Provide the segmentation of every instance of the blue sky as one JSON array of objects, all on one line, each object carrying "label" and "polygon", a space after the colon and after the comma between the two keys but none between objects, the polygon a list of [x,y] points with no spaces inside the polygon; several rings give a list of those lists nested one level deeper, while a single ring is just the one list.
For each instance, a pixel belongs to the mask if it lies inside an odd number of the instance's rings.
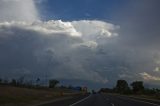
[{"label": "blue sky", "polygon": [[43,14],[43,19],[49,19],[47,20],[54,19],[59,19],[67,21],[74,20],[81,20],[88,19],[95,20],[95,19],[99,20],[103,20],[107,21],[108,20],[112,20],[115,13],[116,12],[118,12],[118,10],[128,3],[128,0],[68,0],[47,0],[43,2],[41,10],[42,9],[44,9],[40,12]]}]

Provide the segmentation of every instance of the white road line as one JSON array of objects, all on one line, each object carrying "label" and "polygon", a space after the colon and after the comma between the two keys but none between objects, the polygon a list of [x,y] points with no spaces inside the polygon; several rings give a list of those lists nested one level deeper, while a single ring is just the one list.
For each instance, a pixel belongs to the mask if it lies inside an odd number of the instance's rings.
[{"label": "white road line", "polygon": [[112,106],[116,106],[112,103],[111,104]]},{"label": "white road line", "polygon": [[89,96],[76,102],[68,106],[74,106],[79,103],[84,101],[90,97],[92,95],[89,95]]},{"label": "white road line", "polygon": [[127,98],[128,99],[133,101],[140,102],[153,105],[156,106],[160,106],[160,105],[153,103],[143,101],[139,100],[138,100]]}]

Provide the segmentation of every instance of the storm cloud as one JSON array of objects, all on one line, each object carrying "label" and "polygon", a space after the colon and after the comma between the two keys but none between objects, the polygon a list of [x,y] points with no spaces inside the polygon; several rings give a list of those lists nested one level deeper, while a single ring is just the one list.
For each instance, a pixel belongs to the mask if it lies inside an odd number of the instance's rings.
[{"label": "storm cloud", "polygon": [[[21,1],[15,0],[12,2],[9,0],[2,0],[0,3],[0,64],[0,77],[5,78],[10,78],[24,76],[28,78],[35,78],[39,77],[42,79],[46,77],[49,79],[52,78],[64,80],[87,82],[94,83],[95,87],[98,84],[109,86],[113,86],[116,80],[121,79],[125,79],[129,81],[139,80],[143,80],[145,83],[159,86],[160,76],[160,56],[159,39],[160,29],[159,24],[160,15],[158,11],[160,7],[159,4],[159,0],[140,0],[129,1],[129,3],[118,10],[114,17],[115,24],[99,20],[95,20],[63,21],[59,20],[41,21],[37,10],[35,4],[34,0],[26,0],[29,6],[24,16],[20,9],[17,13],[18,7],[25,11]],[[6,7],[10,5],[11,2],[12,6],[10,8],[13,14],[9,13]],[[1,4],[5,4],[7,6],[1,6]],[[32,8],[32,14],[30,12]]]},{"label": "storm cloud", "polygon": [[[119,42],[118,40],[119,45],[123,46],[123,48],[127,48],[128,51],[132,51],[129,58],[131,63],[129,63],[133,74],[131,76],[136,79],[143,80],[147,83],[159,85],[157,79],[159,79],[160,75],[159,71],[158,71],[160,66],[159,61],[160,57],[159,59],[160,53],[159,55],[160,50],[159,46],[160,44],[159,39],[160,41],[160,23],[159,18],[160,20],[160,14],[159,9],[160,11],[160,5],[159,7],[160,1],[158,0],[129,0],[129,2],[114,14],[115,20],[115,21],[121,28],[118,33],[119,33]],[[124,74],[123,77],[128,77],[128,76]],[[136,75],[134,77],[134,74],[138,74]]]},{"label": "storm cloud", "polygon": [[[33,23],[29,23],[17,21],[0,23],[0,42],[1,40],[0,47],[1,51],[0,55],[1,73],[2,76],[21,76],[25,75],[28,76],[36,76],[45,77],[46,73],[48,78],[56,78],[77,79],[103,83],[107,83],[107,77],[103,77],[95,70],[90,68],[91,62],[90,60],[97,55],[97,50],[96,50],[99,45],[99,39],[112,39],[112,37],[116,37],[117,35],[115,31],[117,28],[115,25],[108,23],[100,21],[86,21],[86,20],[70,22],[63,22],[59,20],[57,21],[52,21],[44,22],[38,21]],[[84,28],[81,26],[86,26]]]}]

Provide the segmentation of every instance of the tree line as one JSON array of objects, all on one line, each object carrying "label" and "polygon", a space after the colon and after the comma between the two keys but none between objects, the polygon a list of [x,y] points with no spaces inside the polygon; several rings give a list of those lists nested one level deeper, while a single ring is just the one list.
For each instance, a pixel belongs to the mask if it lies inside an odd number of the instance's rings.
[{"label": "tree line", "polygon": [[155,94],[159,95],[160,93],[160,89],[152,88],[154,89],[146,88],[144,86],[143,81],[135,81],[130,84],[130,87],[129,84],[126,82],[128,81],[122,80],[118,80],[115,87],[111,89],[112,88],[101,88],[99,92],[112,93],[127,94],[140,94],[151,95],[155,95]]},{"label": "tree line", "polygon": [[7,79],[1,79],[0,77],[0,85],[4,85],[17,87],[28,88],[44,89],[47,88],[55,88],[68,89],[76,91],[82,91],[87,92],[87,87],[75,86],[70,85],[66,86],[62,85],[59,85],[60,83],[61,82],[55,79],[51,79],[47,81],[49,82],[45,85],[43,85],[39,82],[41,82],[41,80],[42,79],[38,78],[33,81],[34,80],[26,81],[24,77],[21,77],[17,79],[5,80]]},{"label": "tree line", "polygon": [[5,80],[7,79],[1,79],[0,77],[0,85],[7,85],[19,87],[34,88],[39,88],[44,87],[53,88],[57,87],[55,86],[60,83],[58,80],[54,79],[50,79],[48,82],[47,86],[44,86],[40,84],[41,79],[39,78],[37,78],[34,82],[33,80],[27,81],[26,81],[24,77],[21,77],[17,79]]}]

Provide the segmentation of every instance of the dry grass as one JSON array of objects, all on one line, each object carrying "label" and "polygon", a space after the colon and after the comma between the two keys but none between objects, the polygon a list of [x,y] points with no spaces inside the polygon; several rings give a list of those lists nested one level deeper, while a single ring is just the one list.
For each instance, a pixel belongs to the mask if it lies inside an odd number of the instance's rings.
[{"label": "dry grass", "polygon": [[[41,101],[51,100],[56,99],[62,96],[61,93],[56,91],[56,92],[53,90],[41,90],[43,89],[39,90],[33,89],[22,88],[7,86],[0,86],[0,106],[6,104],[17,104],[16,106],[20,106],[18,104],[26,104],[35,103]],[[65,94],[63,95],[69,95],[67,94],[69,93]]]}]

